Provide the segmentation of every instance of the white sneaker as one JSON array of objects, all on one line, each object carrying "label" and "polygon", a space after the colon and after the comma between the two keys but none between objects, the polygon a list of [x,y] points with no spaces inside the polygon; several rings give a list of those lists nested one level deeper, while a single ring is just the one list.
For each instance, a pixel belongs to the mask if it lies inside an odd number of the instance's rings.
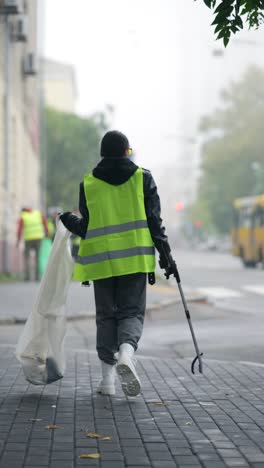
[{"label": "white sneaker", "polygon": [[115,365],[111,365],[106,363],[103,361],[101,361],[102,375],[102,379],[97,389],[97,393],[104,395],[115,395],[115,373],[116,375],[115,369]]},{"label": "white sneaker", "polygon": [[140,379],[137,374],[133,360],[134,350],[133,346],[128,343],[123,343],[120,347],[119,352],[119,356],[116,370],[118,374],[121,381],[122,391],[128,396],[136,396],[140,393],[141,387]]}]

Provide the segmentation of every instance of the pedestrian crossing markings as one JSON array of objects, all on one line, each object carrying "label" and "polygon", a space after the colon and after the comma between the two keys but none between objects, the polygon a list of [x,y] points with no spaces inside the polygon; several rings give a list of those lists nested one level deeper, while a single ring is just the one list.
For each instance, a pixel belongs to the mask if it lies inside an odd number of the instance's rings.
[{"label": "pedestrian crossing markings", "polygon": [[240,290],[236,290],[222,287],[201,287],[197,288],[198,292],[205,295],[210,298],[211,297],[216,299],[235,298],[240,298],[244,296],[245,292],[247,292],[259,295],[264,295],[264,285],[244,285],[246,286],[241,286]]},{"label": "pedestrian crossing markings", "polygon": [[234,298],[241,297],[242,293],[241,292],[226,288],[222,287],[201,287],[203,288],[198,288],[198,292],[207,296],[210,297],[217,298],[215,299]]},{"label": "pedestrian crossing markings", "polygon": [[249,286],[244,286],[243,289],[249,292],[257,294],[264,295],[264,285],[247,285]]}]

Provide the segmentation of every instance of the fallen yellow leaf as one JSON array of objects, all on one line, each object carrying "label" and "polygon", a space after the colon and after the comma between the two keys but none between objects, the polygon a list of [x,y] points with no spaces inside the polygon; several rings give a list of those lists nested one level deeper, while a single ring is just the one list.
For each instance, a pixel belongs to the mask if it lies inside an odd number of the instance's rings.
[{"label": "fallen yellow leaf", "polygon": [[94,453],[96,454],[81,454],[79,457],[79,458],[84,459],[97,459],[101,458],[101,455],[98,453]]},{"label": "fallen yellow leaf", "polygon": [[106,436],[107,437],[102,437],[101,440],[105,441],[112,440],[112,437]]},{"label": "fallen yellow leaf", "polygon": [[157,406],[167,406],[167,403],[161,402],[154,402],[153,404]]},{"label": "fallen yellow leaf", "polygon": [[86,433],[86,437],[93,438],[101,438],[102,436],[100,434],[94,433]]},{"label": "fallen yellow leaf", "polygon": [[61,426],[53,425],[49,425],[44,427],[47,429],[57,429],[61,428]]}]

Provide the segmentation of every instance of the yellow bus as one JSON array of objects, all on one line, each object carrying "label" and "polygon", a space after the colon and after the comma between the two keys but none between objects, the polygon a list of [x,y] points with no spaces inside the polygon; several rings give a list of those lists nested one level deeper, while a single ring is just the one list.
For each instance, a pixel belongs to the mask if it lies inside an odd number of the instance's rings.
[{"label": "yellow bus", "polygon": [[264,195],[259,195],[259,196],[240,198],[234,200],[233,205],[233,224],[231,233],[232,239],[232,251],[233,255],[240,257],[245,267],[254,267],[260,262],[264,268]]}]

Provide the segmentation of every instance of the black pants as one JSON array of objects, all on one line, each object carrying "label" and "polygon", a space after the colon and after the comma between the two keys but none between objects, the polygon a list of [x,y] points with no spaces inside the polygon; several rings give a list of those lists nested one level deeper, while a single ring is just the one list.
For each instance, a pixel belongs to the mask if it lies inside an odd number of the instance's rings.
[{"label": "black pants", "polygon": [[29,241],[25,241],[24,260],[24,264],[25,280],[28,281],[30,280],[30,272],[31,268],[30,261],[30,252],[33,251],[35,252],[34,276],[35,281],[39,280],[39,276],[38,261],[40,246],[41,240],[27,240]]},{"label": "black pants", "polygon": [[114,355],[118,350],[120,345],[124,343],[128,343],[132,345],[136,351],[138,342],[142,334],[146,304],[146,273],[137,273],[133,274],[115,277],[94,281],[94,288],[96,308],[97,342],[97,350],[99,359],[109,364],[115,364],[116,362]]}]

